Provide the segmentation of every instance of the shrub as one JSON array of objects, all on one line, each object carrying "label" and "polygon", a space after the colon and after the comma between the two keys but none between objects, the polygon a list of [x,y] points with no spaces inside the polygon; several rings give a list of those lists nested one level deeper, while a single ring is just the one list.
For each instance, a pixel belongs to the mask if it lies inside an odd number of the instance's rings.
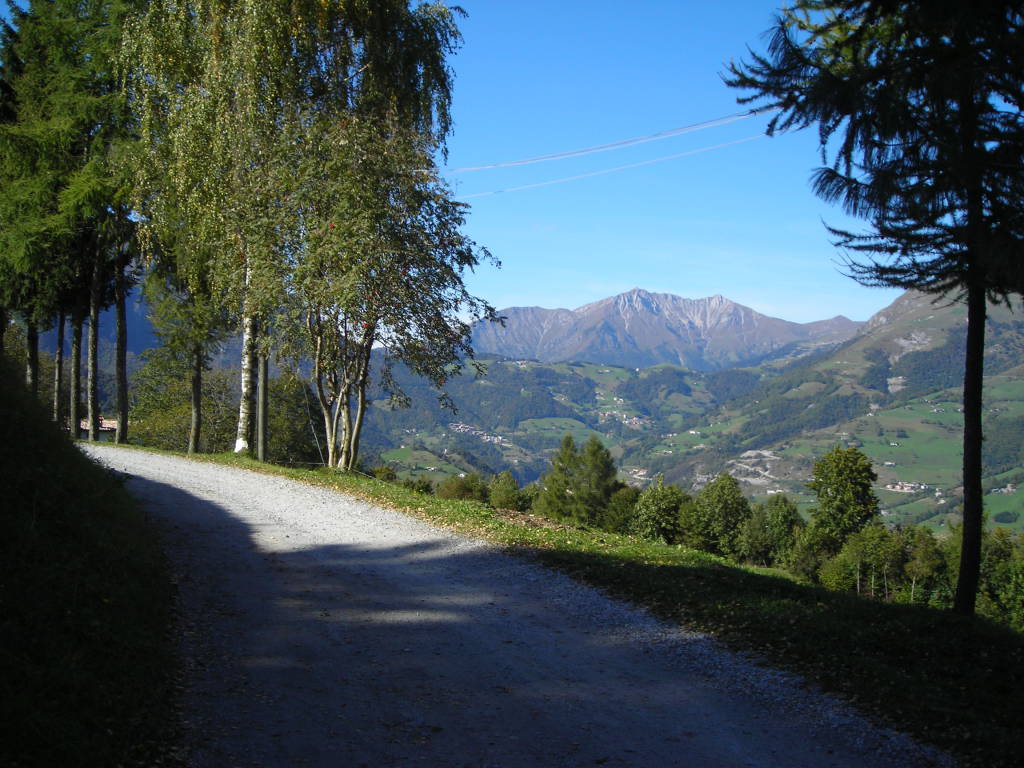
[{"label": "shrub", "polygon": [[492,479],[488,489],[488,494],[490,505],[497,509],[519,510],[523,509],[523,496],[516,481],[510,471],[504,471]]},{"label": "shrub", "polygon": [[434,487],[431,481],[425,476],[418,476],[414,478],[410,477],[405,479],[402,482],[403,487],[421,493],[430,495],[434,493]]},{"label": "shrub", "polygon": [[393,468],[387,465],[380,465],[373,468],[370,473],[377,479],[386,482],[393,483],[397,481],[397,474]]},{"label": "shrub", "polygon": [[627,533],[631,530],[635,511],[635,505],[640,495],[640,491],[632,486],[623,486],[612,494],[606,507],[600,516],[599,525],[603,530],[616,533]]},{"label": "shrub", "polygon": [[663,477],[659,476],[655,483],[640,493],[633,510],[632,531],[641,537],[673,544],[679,540],[681,531],[680,522],[680,507],[687,499],[686,495],[679,487],[672,485],[664,486]]},{"label": "shrub", "polygon": [[452,476],[447,478],[438,485],[435,492],[438,497],[446,499],[463,500],[473,500],[486,503],[488,499],[488,489],[479,474],[473,473],[463,476]]}]

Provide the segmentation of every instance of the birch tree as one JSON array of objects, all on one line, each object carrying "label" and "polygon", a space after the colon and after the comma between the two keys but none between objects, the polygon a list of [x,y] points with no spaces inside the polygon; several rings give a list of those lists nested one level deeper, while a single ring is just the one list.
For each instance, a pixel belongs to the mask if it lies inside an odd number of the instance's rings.
[{"label": "birch tree", "polygon": [[307,117],[393,112],[404,124],[440,138],[447,133],[450,75],[444,58],[458,39],[451,9],[431,2],[410,10],[407,0],[378,0],[370,4],[331,0],[155,0],[131,30],[125,52],[147,149],[143,157],[139,200],[153,226],[186,227],[212,257],[207,269],[212,286],[235,306],[242,319],[243,348],[236,452],[250,450],[257,320],[267,321],[284,301],[284,278],[289,262],[283,230],[294,218],[275,186],[267,183],[296,122]]},{"label": "birch tree", "polygon": [[295,140],[296,162],[285,165],[294,179],[288,200],[296,212],[295,240],[289,248],[295,263],[287,294],[293,299],[292,321],[304,341],[293,348],[293,356],[312,361],[312,379],[327,435],[329,465],[352,470],[357,464],[360,433],[366,412],[371,359],[378,357],[377,380],[397,404],[405,398],[390,374],[391,366],[398,361],[436,386],[444,403],[443,385],[473,355],[469,342],[471,321],[494,315],[494,309],[467,291],[462,276],[491,255],[460,233],[466,207],[451,200],[450,193],[433,168],[434,140],[393,123],[353,117],[330,121],[303,122],[301,136]]}]

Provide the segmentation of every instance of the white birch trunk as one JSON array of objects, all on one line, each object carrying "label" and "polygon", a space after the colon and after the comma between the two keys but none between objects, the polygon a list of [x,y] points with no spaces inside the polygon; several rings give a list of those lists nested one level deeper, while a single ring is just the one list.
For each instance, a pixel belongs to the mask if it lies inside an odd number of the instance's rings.
[{"label": "white birch trunk", "polygon": [[250,438],[252,431],[252,416],[254,396],[253,385],[253,380],[255,356],[255,319],[247,313],[242,322],[243,330],[241,360],[241,392],[237,430],[234,453],[247,453],[250,449]]}]

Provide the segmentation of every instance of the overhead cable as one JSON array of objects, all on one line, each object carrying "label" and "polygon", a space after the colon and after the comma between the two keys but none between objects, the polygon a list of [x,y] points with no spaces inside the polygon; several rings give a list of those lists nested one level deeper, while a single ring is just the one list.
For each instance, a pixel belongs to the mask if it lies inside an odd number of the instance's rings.
[{"label": "overhead cable", "polygon": [[511,167],[582,156],[596,153],[609,151],[668,138],[732,123],[750,118],[767,111],[774,111],[774,108],[762,108],[734,114],[715,119],[664,130],[648,135],[572,150],[548,154],[507,162],[449,169],[445,169],[445,174],[456,174]]},{"label": "overhead cable", "polygon": [[473,199],[557,184],[603,175],[698,154],[756,140],[765,137],[765,133],[752,136],[715,145],[662,157],[587,173],[536,183],[512,187],[495,191],[458,196],[459,200]]}]

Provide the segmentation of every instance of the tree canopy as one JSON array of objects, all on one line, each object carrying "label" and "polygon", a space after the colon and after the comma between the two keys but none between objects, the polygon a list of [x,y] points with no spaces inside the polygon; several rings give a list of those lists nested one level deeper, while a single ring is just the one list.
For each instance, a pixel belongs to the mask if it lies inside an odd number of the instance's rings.
[{"label": "tree canopy", "polygon": [[814,464],[812,478],[807,487],[813,491],[817,498],[817,506],[811,513],[813,524],[828,535],[840,546],[849,536],[858,531],[877,516],[879,511],[878,500],[872,488],[877,476],[872,467],[870,459],[855,447],[845,448],[837,445]]}]

